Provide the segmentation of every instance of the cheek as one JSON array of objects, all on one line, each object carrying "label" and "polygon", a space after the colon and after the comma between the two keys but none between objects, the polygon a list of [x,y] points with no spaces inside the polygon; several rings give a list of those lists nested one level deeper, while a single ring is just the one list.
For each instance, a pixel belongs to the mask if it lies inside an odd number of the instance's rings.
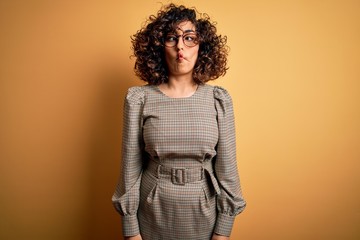
[{"label": "cheek", "polygon": [[168,66],[171,61],[171,59],[173,59],[171,51],[170,51],[167,49],[165,49],[165,54],[164,52],[165,56],[165,61]]},{"label": "cheek", "polygon": [[197,46],[197,48],[192,50],[194,50],[192,53],[192,58],[196,61],[198,57],[199,48]]},{"label": "cheek", "polygon": [[168,62],[174,59],[175,57],[176,59],[177,52],[172,49],[166,48],[165,51],[165,56],[166,62]]},{"label": "cheek", "polygon": [[169,56],[169,53],[167,49],[165,49],[164,53],[165,55],[166,60]]},{"label": "cheek", "polygon": [[172,56],[177,54],[177,51],[175,49],[177,48],[167,48],[166,46],[164,53],[165,51],[165,56]]}]

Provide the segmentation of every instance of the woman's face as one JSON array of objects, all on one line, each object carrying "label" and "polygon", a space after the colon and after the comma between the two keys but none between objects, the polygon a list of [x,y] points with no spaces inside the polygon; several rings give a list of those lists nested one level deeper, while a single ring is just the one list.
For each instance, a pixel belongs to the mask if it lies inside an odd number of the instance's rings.
[{"label": "woman's face", "polygon": [[[195,27],[192,23],[188,21],[184,21],[179,24],[175,32],[167,35],[165,42],[165,57],[170,76],[192,75],[192,72],[198,56],[199,45],[196,41],[196,31]],[[169,45],[174,45],[173,47],[169,47]]]}]

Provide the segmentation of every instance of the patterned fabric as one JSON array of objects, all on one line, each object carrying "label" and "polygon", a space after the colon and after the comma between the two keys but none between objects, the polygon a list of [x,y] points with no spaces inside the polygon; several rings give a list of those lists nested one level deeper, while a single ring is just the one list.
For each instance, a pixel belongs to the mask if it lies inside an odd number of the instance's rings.
[{"label": "patterned fabric", "polygon": [[[235,216],[245,209],[245,202],[242,196],[237,168],[235,141],[235,131],[233,110],[231,97],[225,89],[204,84],[199,86],[197,90],[192,96],[184,98],[172,98],[167,96],[156,86],[150,85],[129,88],[125,101],[122,155],[122,170],[118,185],[112,199],[114,206],[122,216],[123,230],[124,236],[133,236],[141,233],[143,240],[174,239],[210,239],[214,232],[221,235],[230,236]],[[175,169],[174,174],[184,173],[177,168],[186,169],[193,169],[189,173],[203,169],[205,176],[183,184],[177,184],[172,181],[171,168]],[[169,170],[164,172],[154,170],[160,165]]]}]

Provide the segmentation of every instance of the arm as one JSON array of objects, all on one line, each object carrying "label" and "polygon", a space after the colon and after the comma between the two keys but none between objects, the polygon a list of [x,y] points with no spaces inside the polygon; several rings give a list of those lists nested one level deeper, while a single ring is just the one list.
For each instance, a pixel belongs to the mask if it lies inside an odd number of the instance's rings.
[{"label": "arm", "polygon": [[212,240],[229,240],[230,238],[226,236],[219,235],[215,233],[215,235],[214,233],[211,239]]},{"label": "arm", "polygon": [[143,165],[142,156],[143,149],[142,132],[142,110],[144,98],[144,93],[140,87],[134,87],[129,89],[124,104],[122,150],[122,163],[121,176],[112,199],[114,205],[116,209],[122,216],[123,236],[135,236],[139,234],[139,227],[137,215],[140,194],[139,192]]},{"label": "arm", "polygon": [[216,234],[222,237],[230,236],[230,235],[236,215],[243,211],[246,204],[242,196],[236,158],[235,128],[234,119],[233,106],[231,97],[225,89],[218,87],[214,87],[215,106],[217,111],[217,115],[219,134],[219,138],[216,150],[217,150],[217,154],[214,167],[216,176],[220,187],[220,194],[217,199],[217,204],[218,214],[213,239],[229,239],[227,238],[218,238]]},{"label": "arm", "polygon": [[140,234],[138,234],[138,235],[130,237],[125,237],[124,240],[142,240],[142,238]]}]

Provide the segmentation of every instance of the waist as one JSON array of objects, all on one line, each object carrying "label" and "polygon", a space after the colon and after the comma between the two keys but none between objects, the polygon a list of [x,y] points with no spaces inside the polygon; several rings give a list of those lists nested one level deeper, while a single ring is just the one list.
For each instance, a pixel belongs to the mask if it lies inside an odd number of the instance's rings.
[{"label": "waist", "polygon": [[188,183],[204,180],[206,172],[212,175],[213,171],[212,161],[205,161],[201,166],[197,167],[173,167],[165,166],[155,161],[150,160],[148,165],[145,171],[147,171],[157,178],[162,178],[169,179],[173,184],[178,185],[184,185]]}]

